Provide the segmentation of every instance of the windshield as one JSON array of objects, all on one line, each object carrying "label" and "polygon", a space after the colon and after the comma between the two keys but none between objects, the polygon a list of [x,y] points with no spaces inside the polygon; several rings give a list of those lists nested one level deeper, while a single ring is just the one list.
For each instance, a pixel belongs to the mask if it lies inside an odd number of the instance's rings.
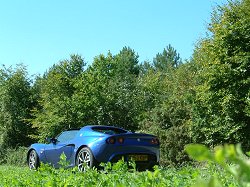
[{"label": "windshield", "polygon": [[68,130],[70,131],[65,131],[60,134],[57,138],[58,141],[60,142],[64,142],[74,139],[74,138],[78,132],[80,130]]}]

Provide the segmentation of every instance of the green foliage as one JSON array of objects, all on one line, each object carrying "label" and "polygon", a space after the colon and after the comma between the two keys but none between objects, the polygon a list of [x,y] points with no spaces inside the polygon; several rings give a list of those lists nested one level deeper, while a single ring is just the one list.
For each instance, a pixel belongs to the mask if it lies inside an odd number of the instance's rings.
[{"label": "green foliage", "polygon": [[67,157],[64,152],[60,155],[60,159],[58,163],[59,163],[60,167],[65,168],[67,168],[69,166],[70,162],[71,161],[67,161]]},{"label": "green foliage", "polygon": [[182,62],[180,56],[174,48],[169,44],[166,48],[165,47],[162,53],[158,53],[154,59],[153,62],[155,69],[160,71],[167,72],[172,70],[172,69],[177,67],[182,64]]},{"label": "green foliage", "polygon": [[146,111],[142,113],[140,125],[144,132],[153,133],[159,137],[161,144],[161,154],[162,164],[172,164],[181,163],[188,160],[188,158],[184,150],[185,145],[191,142],[191,138],[189,134],[189,128],[192,116],[192,109],[194,94],[194,78],[196,69],[193,63],[187,63],[177,67],[170,72],[164,74],[161,72],[156,72],[155,75],[152,69],[142,76],[139,83],[141,92],[140,96],[143,104]]},{"label": "green foliage", "polygon": [[[42,163],[38,170],[29,170],[28,167],[16,167],[21,165],[12,162],[13,166],[8,165],[2,166],[0,164],[0,185],[3,186],[133,186],[137,187],[156,186],[174,186],[178,187],[191,186],[196,181],[201,179],[200,176],[204,179],[208,179],[209,186],[218,186],[218,180],[216,176],[211,180],[209,180],[209,175],[214,174],[219,177],[220,181],[226,186],[238,186],[236,182],[232,177],[216,166],[209,169],[200,166],[200,167],[183,166],[179,168],[170,167],[164,168],[155,165],[153,172],[149,171],[140,172],[136,171],[135,162],[130,162],[128,163],[121,160],[116,163],[102,163],[103,169],[101,170],[92,169],[88,168],[85,172],[79,172],[77,168],[67,168],[68,165],[65,154],[62,154],[60,158],[60,163],[62,167],[60,169],[56,169],[47,164]],[[193,147],[189,145],[188,150],[192,150],[192,155],[198,157],[207,157],[203,154],[199,156],[200,150],[197,154],[194,152],[202,147],[202,151],[207,148],[201,146]],[[201,182],[198,186],[206,186],[206,182]],[[22,151],[26,153],[23,147]]]},{"label": "green foliage", "polygon": [[133,130],[138,128],[137,127],[136,115],[138,114],[137,105],[137,101],[136,78],[139,72],[138,57],[132,49],[128,48],[123,48],[120,53],[114,56],[110,53],[106,56],[100,55],[95,58],[93,63],[82,75],[76,84],[77,93],[74,96],[73,104],[77,112],[78,119],[83,123],[113,125],[117,124],[122,127]]},{"label": "green foliage", "polygon": [[[199,177],[199,175],[203,175],[206,179],[206,175],[210,172],[208,170],[200,169],[188,166],[181,168],[164,168],[155,167],[155,169],[152,173],[151,171],[138,172],[134,170],[127,170],[127,163],[120,161],[113,165],[107,164],[105,169],[100,171],[93,169],[89,169],[85,172],[78,172],[75,168],[71,169],[55,169],[47,165],[42,164],[38,171],[30,170],[26,167],[0,166],[0,185],[3,186],[87,186],[115,186],[124,187],[129,186],[142,187],[146,187],[150,186],[159,187],[165,186],[170,187],[174,186],[179,187],[191,186]],[[233,182],[225,173],[222,173],[224,179]]]},{"label": "green foliage", "polygon": [[236,143],[241,142],[245,149],[250,148],[248,133],[250,129],[249,103],[250,81],[249,64],[250,66],[250,8],[250,0],[243,0],[241,1],[230,2],[214,11],[209,29],[211,33],[209,37],[201,41],[194,54],[194,60],[199,67],[199,75],[198,80],[200,84],[196,89],[196,100],[194,108],[194,115],[193,119],[194,123],[191,130],[195,142],[202,142],[210,146],[214,146],[223,142],[232,143]]},{"label": "green foliage", "polygon": [[[218,164],[229,173],[237,180],[239,185],[244,187],[250,185],[250,159],[244,154],[243,153],[240,145],[239,144],[235,146],[234,145],[216,146],[213,152],[209,150],[206,146],[198,144],[191,144],[186,146],[186,150],[191,158],[192,158],[198,161],[209,161],[207,162]],[[216,176],[213,176],[210,180],[205,186],[219,186],[220,183]]]},{"label": "green foliage", "polygon": [[26,166],[27,164],[27,148],[25,147],[20,147],[16,148],[1,148],[0,151],[0,164],[3,164],[17,166]]},{"label": "green foliage", "polygon": [[33,127],[37,129],[39,133],[35,137],[43,141],[47,137],[53,137],[63,130],[69,128],[75,128],[79,126],[76,121],[77,117],[77,114],[72,106],[72,97],[76,91],[75,84],[78,79],[83,74],[85,64],[83,59],[78,55],[71,55],[69,60],[64,60],[50,68],[48,72],[42,77],[38,77],[36,81],[35,87],[39,94],[37,97],[38,103],[37,107],[33,109],[33,116],[35,116],[31,120]]},{"label": "green foliage", "polygon": [[0,131],[0,145],[4,148],[8,147],[27,146],[31,143],[32,139],[28,136],[33,133],[33,130],[30,123],[26,120],[31,118],[30,111],[33,106],[32,94],[31,89],[31,81],[28,79],[26,69],[21,65],[14,69],[10,68],[6,69],[6,68],[0,70]]}]

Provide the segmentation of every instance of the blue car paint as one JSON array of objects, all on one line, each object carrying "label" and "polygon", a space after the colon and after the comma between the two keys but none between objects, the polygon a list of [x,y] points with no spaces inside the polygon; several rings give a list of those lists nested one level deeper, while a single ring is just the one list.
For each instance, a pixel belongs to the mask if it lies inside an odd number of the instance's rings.
[{"label": "blue car paint", "polygon": [[[139,154],[144,154],[151,155],[156,157],[155,163],[158,163],[160,158],[159,145],[150,145],[150,139],[156,137],[148,134],[132,133],[127,130],[125,133],[113,135],[101,133],[93,130],[92,127],[99,128],[97,127],[106,128],[115,128],[120,129],[120,128],[108,126],[85,126],[80,129],[77,133],[74,138],[68,141],[64,142],[51,143],[47,144],[42,144],[36,143],[31,145],[29,149],[28,153],[34,149],[38,155],[39,161],[45,163],[49,163],[56,168],[60,167],[58,163],[60,159],[60,155],[63,153],[65,154],[70,164],[70,167],[74,167],[76,164],[75,162],[78,151],[83,147],[88,147],[91,151],[96,161],[100,163],[112,161],[115,157],[120,155]],[[113,144],[108,144],[106,140],[110,137],[115,137],[113,138],[123,137],[125,141],[121,144],[117,143]]]}]

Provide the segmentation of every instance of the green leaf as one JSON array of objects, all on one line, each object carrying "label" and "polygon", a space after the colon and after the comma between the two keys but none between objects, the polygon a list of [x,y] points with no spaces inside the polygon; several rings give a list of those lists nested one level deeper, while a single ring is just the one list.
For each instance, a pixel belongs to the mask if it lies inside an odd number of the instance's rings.
[{"label": "green leaf", "polygon": [[212,177],[209,182],[208,185],[208,187],[222,187],[222,186],[218,179],[216,178],[218,177]]},{"label": "green leaf", "polygon": [[225,161],[225,154],[222,146],[219,146],[215,148],[215,152],[214,155],[215,159],[218,163],[223,164]]},{"label": "green leaf", "polygon": [[247,154],[245,155],[250,156],[250,151],[245,153]]},{"label": "green leaf", "polygon": [[206,146],[199,144],[188,144],[190,145],[186,145],[185,150],[191,158],[196,160],[199,161],[211,161],[213,158],[213,156],[210,151]]}]

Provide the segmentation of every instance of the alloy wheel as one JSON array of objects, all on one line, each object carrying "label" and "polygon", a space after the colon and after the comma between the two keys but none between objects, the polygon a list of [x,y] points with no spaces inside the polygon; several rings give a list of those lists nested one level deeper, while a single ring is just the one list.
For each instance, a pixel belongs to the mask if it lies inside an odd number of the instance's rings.
[{"label": "alloy wheel", "polygon": [[91,152],[90,154],[88,150],[83,150],[79,152],[78,157],[78,167],[79,171],[84,171],[87,169],[85,168],[90,168],[92,160],[91,159]]},{"label": "alloy wheel", "polygon": [[37,155],[35,151],[33,150],[32,150],[29,155],[29,157],[28,164],[30,169],[36,169],[37,167],[37,163],[38,165],[37,160]]}]

